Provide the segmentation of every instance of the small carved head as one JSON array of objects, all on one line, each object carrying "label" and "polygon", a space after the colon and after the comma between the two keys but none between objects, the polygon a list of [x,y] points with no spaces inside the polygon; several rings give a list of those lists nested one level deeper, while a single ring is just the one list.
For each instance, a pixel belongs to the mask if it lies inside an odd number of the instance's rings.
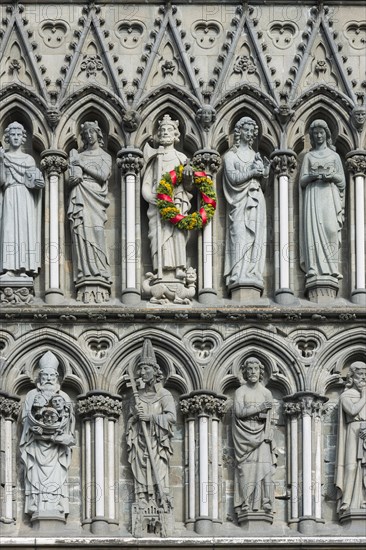
[{"label": "small carved head", "polygon": [[135,110],[130,109],[126,111],[122,118],[122,124],[125,131],[130,133],[136,131],[140,123],[141,118],[138,112]]},{"label": "small carved head", "polygon": [[44,424],[49,425],[54,425],[59,419],[59,415],[57,411],[53,408],[52,407],[48,407],[43,410],[43,411],[42,415]]},{"label": "small carved head", "polygon": [[205,131],[208,131],[211,126],[216,119],[216,112],[214,108],[210,105],[205,105],[197,111],[196,116],[197,121],[200,122]]},{"label": "small carved head", "polygon": [[355,386],[360,390],[366,385],[366,363],[361,361],[354,361],[350,366],[349,371],[347,375],[346,388],[349,388]]},{"label": "small carved head", "polygon": [[249,145],[251,146],[255,138],[257,137],[259,129],[257,124],[252,118],[248,117],[242,117],[236,124],[234,130],[234,148],[239,147],[240,143],[243,133],[246,130],[250,131],[250,135],[248,139]]},{"label": "small carved head", "polygon": [[330,130],[327,124],[324,120],[320,119],[317,119],[312,122],[309,128],[309,135],[312,148],[316,148],[316,144],[315,135],[316,130],[320,128],[324,130],[326,135],[326,139],[327,145],[329,148],[334,149],[334,147],[332,143],[332,138]]},{"label": "small carved head", "polygon": [[26,142],[26,138],[27,136],[26,131],[23,125],[17,122],[12,122],[14,123],[9,124],[7,128],[5,129],[4,134],[4,143],[9,144],[11,140],[13,140],[15,135],[17,135],[21,136],[21,143],[18,145],[22,145]]},{"label": "small carved head", "polygon": [[366,111],[364,107],[360,106],[356,106],[353,110],[351,115],[351,119],[353,124],[356,129],[361,131],[363,128],[366,118]]},{"label": "small carved head", "polygon": [[104,147],[104,142],[102,132],[97,121],[93,122],[89,121],[81,125],[80,131],[80,135],[84,145],[84,150],[88,148],[89,143],[88,136],[89,132],[91,131],[95,132],[100,147]]},{"label": "small carved head", "polygon": [[249,374],[248,372],[252,366],[257,365],[259,368],[259,381],[260,383],[263,379],[264,375],[264,367],[260,360],[257,358],[252,356],[252,357],[247,358],[240,368],[244,379],[246,382],[249,378]]},{"label": "small carved head", "polygon": [[180,134],[179,129],[179,120],[172,120],[170,116],[167,113],[158,123],[158,140],[161,145],[170,145],[179,141]]}]

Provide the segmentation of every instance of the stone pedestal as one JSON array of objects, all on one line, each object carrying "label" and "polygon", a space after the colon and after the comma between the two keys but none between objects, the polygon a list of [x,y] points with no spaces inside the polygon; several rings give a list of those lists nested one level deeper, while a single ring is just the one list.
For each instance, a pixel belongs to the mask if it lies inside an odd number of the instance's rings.
[{"label": "stone pedestal", "polygon": [[110,298],[110,291],[112,283],[107,281],[103,279],[93,278],[83,278],[75,283],[75,287],[77,291],[77,301],[81,301],[86,304],[94,303],[96,304],[108,302]]},{"label": "stone pedestal", "polygon": [[198,298],[200,303],[204,305],[212,305],[216,303],[217,301],[217,291],[212,288],[204,288],[199,291]]},{"label": "stone pedestal", "polygon": [[330,302],[336,299],[339,288],[339,283],[337,278],[330,276],[324,276],[322,277],[314,277],[307,279],[305,287],[307,297],[311,301],[315,303],[321,304],[325,303]]},{"label": "stone pedestal", "polygon": [[278,304],[283,305],[295,305],[299,304],[299,300],[295,297],[293,291],[289,288],[280,288],[275,291],[275,300]]},{"label": "stone pedestal", "polygon": [[229,290],[231,294],[232,299],[237,302],[249,302],[254,303],[260,299],[262,295],[263,291],[263,285],[255,282],[250,282],[246,283],[237,283],[229,286]]}]

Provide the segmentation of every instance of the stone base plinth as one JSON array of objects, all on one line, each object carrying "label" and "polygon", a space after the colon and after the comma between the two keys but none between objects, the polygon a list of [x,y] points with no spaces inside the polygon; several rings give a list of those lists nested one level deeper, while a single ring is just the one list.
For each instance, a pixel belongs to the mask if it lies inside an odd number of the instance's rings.
[{"label": "stone base plinth", "polygon": [[212,305],[216,303],[217,303],[217,291],[211,288],[204,288],[200,290],[198,294],[198,298],[199,302],[205,305]]},{"label": "stone base plinth", "polygon": [[356,289],[352,291],[351,297],[351,301],[356,304],[362,306],[366,306],[366,289]]},{"label": "stone base plinth", "polygon": [[306,516],[298,518],[298,531],[303,534],[306,535],[312,535],[316,533],[318,529],[318,524],[324,524],[324,520],[310,516]]},{"label": "stone base plinth", "polygon": [[126,288],[126,289],[122,291],[122,302],[126,305],[133,305],[138,304],[141,300],[141,296],[139,290],[135,288]]},{"label": "stone base plinth", "polygon": [[108,302],[110,297],[111,282],[109,282],[104,279],[94,278],[83,278],[75,283],[75,287],[77,291],[77,301],[80,301],[86,304],[93,303],[97,304],[102,303]]},{"label": "stone base plinth", "polygon": [[195,521],[195,526],[194,528],[197,533],[201,535],[212,535],[213,531],[213,523],[211,518],[207,517],[197,517]]},{"label": "stone base plinth", "polygon": [[45,291],[45,300],[47,304],[52,305],[56,305],[61,304],[64,300],[64,295],[62,290],[57,288],[50,288]]},{"label": "stone base plinth", "polygon": [[337,278],[330,276],[326,276],[322,277],[312,277],[307,279],[305,287],[307,297],[311,301],[315,303],[325,303],[330,302],[336,299],[339,288],[339,283]]},{"label": "stone base plinth", "polygon": [[263,526],[267,526],[272,524],[274,518],[273,513],[267,513],[263,511],[254,512],[252,511],[248,512],[244,512],[240,510],[241,511],[237,511],[237,515],[238,523],[241,527],[252,527],[258,531],[261,525]]},{"label": "stone base plinth", "polygon": [[361,530],[366,536],[366,508],[362,508],[358,509],[353,509],[339,516],[339,522],[343,525],[347,526],[348,525],[352,525],[352,529],[357,528],[357,531]]},{"label": "stone base plinth", "polygon": [[254,303],[260,299],[262,295],[263,291],[263,285],[253,282],[249,282],[247,283],[236,283],[228,287],[231,294],[232,299],[237,302],[250,302]]},{"label": "stone base plinth", "polygon": [[285,305],[292,305],[299,304],[299,299],[295,298],[294,294],[292,290],[288,288],[281,288],[275,291],[275,300],[278,304]]},{"label": "stone base plinth", "polygon": [[66,524],[66,519],[64,514],[51,514],[50,512],[46,513],[46,512],[33,515],[31,519],[32,526],[33,530],[46,532],[52,534],[59,531],[61,525]]}]

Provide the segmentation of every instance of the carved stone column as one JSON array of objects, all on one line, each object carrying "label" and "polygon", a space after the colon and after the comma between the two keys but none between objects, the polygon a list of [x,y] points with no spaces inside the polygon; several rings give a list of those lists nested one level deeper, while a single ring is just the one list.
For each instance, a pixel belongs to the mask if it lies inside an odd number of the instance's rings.
[{"label": "carved stone column", "polygon": [[63,291],[60,284],[60,261],[61,253],[59,224],[62,219],[64,214],[60,215],[59,196],[59,182],[61,175],[67,168],[67,155],[63,151],[50,149],[42,152],[41,157],[41,168],[46,173],[48,181],[48,197],[47,206],[48,216],[46,216],[48,243],[46,254],[48,257],[48,287],[45,293],[45,298],[47,303],[55,305],[63,301]]},{"label": "carved stone column", "polygon": [[202,390],[192,392],[181,397],[181,409],[186,418],[185,441],[186,452],[185,456],[186,474],[186,524],[188,528],[193,529],[200,534],[211,534],[215,523],[221,523],[219,504],[221,500],[220,466],[220,420],[225,411],[226,396]]},{"label": "carved stone column", "polygon": [[290,287],[290,275],[291,261],[289,231],[289,181],[290,177],[295,171],[297,164],[297,156],[292,150],[275,150],[271,156],[271,164],[276,176],[276,181],[278,201],[278,235],[275,253],[277,257],[275,263],[277,272],[276,279],[278,286],[275,292],[275,298],[278,303],[285,305],[293,304],[295,300],[293,292]]},{"label": "carved stone column", "polygon": [[[16,457],[17,450],[14,444],[16,440],[16,423],[20,410],[19,398],[0,391],[0,524],[11,524],[15,522],[16,516],[16,498],[15,491],[17,475],[16,474]],[[1,532],[4,527],[0,527]]]},{"label": "carved stone column", "polygon": [[[204,304],[210,304],[214,303],[217,292],[214,288],[213,274],[214,270],[214,260],[215,256],[214,251],[215,246],[214,241],[214,230],[213,221],[203,228],[201,248],[200,261],[201,268],[199,273],[200,281],[199,301]],[[209,149],[203,149],[196,152],[192,160],[194,166],[204,171],[214,180],[215,175],[219,169],[221,164],[221,157],[217,151]]]},{"label": "carved stone column", "polygon": [[124,200],[122,205],[123,219],[125,220],[124,231],[124,245],[122,249],[122,266],[123,280],[122,301],[126,304],[134,304],[140,302],[140,292],[138,288],[137,265],[140,259],[140,253],[138,246],[136,235],[140,233],[138,230],[140,225],[140,220],[136,220],[137,205],[136,200],[137,187],[136,182],[143,165],[142,152],[138,149],[128,147],[121,150],[118,154],[118,164],[121,169],[122,175],[122,184]]},{"label": "carved stone column", "polygon": [[116,423],[122,411],[122,398],[102,391],[93,391],[78,397],[78,412],[83,421],[82,440],[82,454],[83,520],[83,524],[90,524],[92,533],[99,534],[109,532],[111,523],[118,525],[118,515],[117,511],[118,495],[117,487],[118,445],[116,438]]},{"label": "carved stone column", "polygon": [[346,164],[349,171],[352,175],[353,182],[352,191],[353,199],[351,207],[353,211],[354,224],[354,228],[351,228],[351,233],[354,237],[354,244],[352,243],[354,249],[355,261],[355,273],[352,273],[352,286],[355,285],[352,291],[351,300],[356,304],[366,306],[366,287],[365,272],[366,268],[365,261],[365,195],[366,173],[366,150],[356,150],[348,153],[346,160]]},{"label": "carved stone column", "polygon": [[321,507],[322,463],[321,456],[322,446],[321,418],[323,411],[323,406],[328,398],[309,392],[300,392],[294,395],[285,397],[285,412],[289,419],[287,434],[288,446],[288,474],[290,490],[290,511],[289,524],[297,524],[299,532],[310,535],[315,532],[317,523],[323,523]]}]

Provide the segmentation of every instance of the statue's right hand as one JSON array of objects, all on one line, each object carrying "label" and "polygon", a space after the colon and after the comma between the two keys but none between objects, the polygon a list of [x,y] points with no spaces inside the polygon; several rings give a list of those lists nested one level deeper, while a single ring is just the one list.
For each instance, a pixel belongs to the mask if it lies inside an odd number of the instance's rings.
[{"label": "statue's right hand", "polygon": [[268,401],[263,402],[260,406],[261,406],[261,410],[268,410],[272,408],[272,403]]},{"label": "statue's right hand", "polygon": [[35,426],[30,428],[35,434],[42,435],[43,431],[43,429],[39,426]]}]

